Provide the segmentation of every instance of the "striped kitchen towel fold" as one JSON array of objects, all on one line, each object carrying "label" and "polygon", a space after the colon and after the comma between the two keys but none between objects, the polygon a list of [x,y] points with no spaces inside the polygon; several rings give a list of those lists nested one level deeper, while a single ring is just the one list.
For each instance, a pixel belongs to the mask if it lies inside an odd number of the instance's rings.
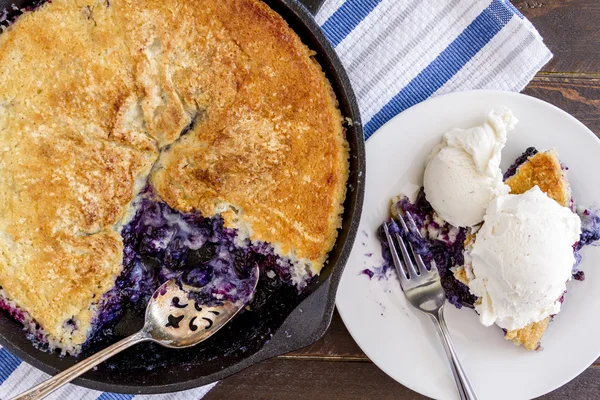
[{"label": "striped kitchen towel fold", "polygon": [[[449,92],[472,89],[492,89],[520,91],[552,56],[535,29],[508,0],[327,0],[316,19],[335,48],[347,70],[358,100],[367,138],[387,121],[404,110],[432,96]],[[49,377],[45,374],[22,362],[0,347],[0,399],[8,399]],[[214,385],[169,395],[138,396],[104,393],[68,385],[49,397],[50,400],[74,399],[107,400],[188,400],[200,400]]]},{"label": "striped kitchen towel fold", "polygon": [[404,110],[432,96],[457,91],[473,89],[489,89],[520,91],[552,56],[538,32],[508,0],[328,0],[316,18],[332,43],[346,68],[357,97],[367,138],[387,121]]},{"label": "striped kitchen towel fold", "polygon": [[[23,362],[0,346],[0,400],[7,400],[50,378],[50,376],[24,362]],[[163,400],[201,400],[217,383],[213,383],[199,388],[176,393],[160,395],[132,395],[103,392],[88,389],[78,386],[72,384],[68,384],[47,397],[46,400]]]}]

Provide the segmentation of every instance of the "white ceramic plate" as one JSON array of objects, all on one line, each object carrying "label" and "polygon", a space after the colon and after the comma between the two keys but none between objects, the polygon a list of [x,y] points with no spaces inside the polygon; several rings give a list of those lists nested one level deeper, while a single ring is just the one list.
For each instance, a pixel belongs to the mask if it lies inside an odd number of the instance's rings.
[{"label": "white ceramic plate", "polygon": [[[398,382],[424,395],[439,399],[457,399],[455,386],[442,345],[430,320],[407,303],[397,280],[371,280],[359,271],[382,264],[380,245],[374,233],[388,214],[391,197],[399,194],[407,181],[421,185],[425,159],[433,146],[440,141],[442,133],[454,127],[469,127],[482,123],[489,110],[502,106],[508,106],[520,121],[510,134],[502,156],[503,171],[530,145],[542,150],[556,148],[562,161],[569,167],[569,177],[577,203],[586,206],[597,206],[600,199],[598,176],[600,172],[600,142],[591,131],[567,113],[538,99],[515,93],[492,91],[469,91],[434,98],[409,109],[390,121],[367,141],[367,156],[366,195],[358,236],[337,292],[337,307],[352,336],[369,358],[380,368]],[[461,361],[480,399],[527,399],[542,395],[563,385],[585,370],[600,354],[600,320],[597,315],[600,308],[600,247],[584,248],[581,268],[586,274],[585,282],[570,281],[562,310],[550,325],[542,340],[543,352],[529,352],[505,340],[500,328],[480,326],[475,312],[466,308],[459,310],[450,304],[446,305],[446,320]]]}]

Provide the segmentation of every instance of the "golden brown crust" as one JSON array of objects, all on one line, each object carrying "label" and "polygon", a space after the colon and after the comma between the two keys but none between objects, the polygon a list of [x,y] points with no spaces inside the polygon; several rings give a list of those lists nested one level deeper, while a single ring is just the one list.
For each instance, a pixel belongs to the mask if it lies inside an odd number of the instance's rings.
[{"label": "golden brown crust", "polygon": [[460,282],[468,286],[469,285],[469,281],[465,268],[462,266],[458,267],[457,267],[453,274],[455,279],[456,279]]},{"label": "golden brown crust", "polygon": [[[58,1],[33,14],[26,14],[7,32],[0,36],[0,148],[0,283],[6,295],[24,309],[51,335],[69,349],[75,349],[86,339],[94,315],[90,305],[114,285],[115,278],[122,269],[122,243],[120,235],[111,228],[121,219],[133,197],[135,180],[147,174],[156,155],[155,144],[144,134],[142,124],[122,118],[124,114],[135,114],[136,92],[126,51],[119,39],[109,32],[115,27],[110,23],[93,24],[82,10],[88,10],[81,4]],[[100,7],[94,14],[98,23],[106,18]],[[122,54],[109,61],[102,55],[110,52]],[[71,319],[80,329],[74,331],[64,323]]]},{"label": "golden brown crust", "polygon": [[[308,261],[316,271],[320,270],[327,254],[334,244],[339,226],[348,168],[348,150],[341,124],[341,116],[329,85],[320,67],[311,57],[311,53],[280,17],[260,2],[249,0],[230,0],[219,2],[216,16],[226,29],[230,40],[238,46],[231,54],[240,70],[235,98],[227,104],[206,104],[203,118],[190,133],[161,155],[160,168],[152,177],[152,183],[162,198],[173,207],[188,211],[198,209],[205,215],[213,215],[223,209],[232,208],[232,212],[224,214],[229,226],[248,225],[251,239],[276,243],[281,254]],[[229,66],[220,66],[216,69],[230,70]]]},{"label": "golden brown crust", "polygon": [[523,164],[518,168],[517,173],[505,182],[511,189],[511,194],[521,194],[526,192],[536,185],[551,198],[558,202],[561,206],[569,207],[571,200],[571,193],[569,184],[564,174],[556,151],[551,150],[546,152],[538,153],[531,157]]},{"label": "golden brown crust", "polygon": [[538,350],[541,339],[549,324],[551,317],[548,317],[538,322],[532,323],[520,329],[506,332],[505,339],[512,340],[515,345],[523,345],[528,350]]},{"label": "golden brown crust", "polygon": [[[87,338],[94,314],[93,304],[111,287],[122,268],[122,241],[115,229],[163,148],[164,153],[154,171],[153,183],[164,200],[182,211],[198,210],[210,216],[230,205],[236,210],[223,213],[229,225],[249,226],[252,239],[274,242],[282,253],[305,260],[318,271],[334,243],[340,222],[348,170],[348,149],[341,123],[341,117],[329,83],[307,48],[280,17],[261,2],[253,0],[174,0],[167,2],[156,0],[56,0],[22,16],[0,39],[0,284],[5,294],[27,312],[64,347],[73,351]],[[72,318],[80,329],[74,332],[64,324]],[[191,132],[179,138],[188,127]]]}]

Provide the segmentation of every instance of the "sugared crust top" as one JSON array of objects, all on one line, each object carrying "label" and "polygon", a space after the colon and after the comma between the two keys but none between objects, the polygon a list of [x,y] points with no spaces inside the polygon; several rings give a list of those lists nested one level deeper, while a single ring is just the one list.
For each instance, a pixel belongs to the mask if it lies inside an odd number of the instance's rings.
[{"label": "sugared crust top", "polygon": [[[146,134],[140,121],[126,120],[122,115],[137,112],[136,86],[131,69],[133,62],[121,39],[111,33],[120,26],[92,2],[69,1],[54,1],[36,12],[23,15],[16,24],[0,36],[0,285],[7,296],[25,310],[55,339],[70,350],[76,349],[87,338],[94,314],[93,304],[114,285],[115,278],[122,270],[122,239],[113,227],[121,218],[133,197],[135,181],[147,173],[157,155],[155,143]],[[97,23],[88,18],[88,2]]]},{"label": "sugared crust top", "polygon": [[198,210],[207,216],[222,212],[229,226],[246,229],[253,240],[273,242],[280,253],[301,260],[318,272],[336,239],[348,171],[348,149],[332,88],[309,51],[284,21],[263,3],[253,0],[109,0],[55,0],[22,17],[0,37],[0,284],[5,294],[33,317],[63,348],[76,352],[93,325],[94,305],[111,286],[122,269],[122,243],[117,226],[152,168],[151,180],[163,200],[182,211]]},{"label": "sugared crust top", "polygon": [[505,335],[505,339],[510,340],[516,345],[523,345],[528,350],[537,350],[540,346],[540,342],[543,335],[548,327],[551,317],[549,317],[537,322],[533,322],[522,328],[517,330],[507,331]]},{"label": "sugared crust top", "polygon": [[[206,103],[200,110],[201,119],[192,131],[162,154],[160,167],[152,177],[152,184],[170,205],[186,211],[196,209],[209,216],[227,209],[224,214],[229,225],[237,226],[239,222],[249,225],[251,239],[276,243],[281,253],[309,262],[317,272],[335,241],[344,196],[348,167],[348,152],[335,99],[319,65],[311,57],[311,53],[280,17],[259,1],[221,1],[214,10],[230,38],[217,44],[217,49],[232,42],[238,45],[228,53],[236,67],[237,81],[231,100],[226,103]],[[231,73],[231,67],[226,64],[213,66],[212,73]]]},{"label": "sugared crust top", "polygon": [[549,150],[549,151],[537,153],[531,157],[517,169],[517,173],[505,182],[511,189],[510,194],[521,194],[526,192],[536,185],[551,198],[564,207],[569,207],[571,202],[571,193],[570,186],[560,163],[556,150]]}]

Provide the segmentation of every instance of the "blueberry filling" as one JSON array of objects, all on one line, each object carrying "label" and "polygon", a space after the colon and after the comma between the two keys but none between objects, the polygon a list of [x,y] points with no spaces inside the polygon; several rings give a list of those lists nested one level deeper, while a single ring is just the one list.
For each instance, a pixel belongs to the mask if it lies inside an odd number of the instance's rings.
[{"label": "blueberry filling", "polygon": [[537,154],[538,150],[534,147],[529,147],[523,152],[507,170],[503,176],[503,180],[506,180],[511,177],[515,175],[519,167],[527,161],[531,157]]},{"label": "blueberry filling", "polygon": [[[113,327],[128,309],[141,316],[151,296],[160,285],[170,279],[174,279],[199,289],[193,295],[195,300],[203,304],[215,305],[225,301],[248,303],[252,299],[252,307],[261,307],[268,303],[274,292],[282,285],[297,288],[298,296],[313,276],[306,270],[300,280],[294,278],[294,266],[291,261],[277,255],[269,244],[261,242],[253,243],[248,240],[239,240],[237,231],[225,227],[221,216],[207,218],[197,213],[181,213],[156,198],[148,187],[135,202],[136,212],[130,222],[123,226],[121,233],[124,244],[123,271],[116,281],[114,288],[102,297],[94,326],[96,335],[110,337]],[[260,269],[260,277],[257,292],[253,291],[255,277],[250,276],[256,265]],[[96,337],[89,342],[96,342]]]},{"label": "blueberry filling", "polygon": [[7,27],[16,21],[17,18],[25,12],[38,10],[37,9],[47,2],[49,2],[52,0],[29,0],[27,6],[22,8],[18,7],[14,4],[9,3],[4,5],[2,10],[0,10],[0,33],[3,27]]},{"label": "blueberry filling", "polygon": [[[411,203],[407,198],[403,198],[395,205],[404,213],[410,213],[420,231],[431,229],[436,231],[435,238],[426,239],[417,232],[405,231],[393,220],[386,222],[391,232],[397,232],[411,243],[415,252],[422,256],[427,263],[435,262],[439,272],[442,284],[449,302],[459,308],[463,306],[473,308],[476,298],[470,292],[467,286],[455,279],[451,268],[464,264],[463,248],[463,244],[466,238],[466,229],[462,228],[457,230],[448,224],[439,224],[433,220],[433,210],[426,197],[422,188],[418,193],[415,203]],[[393,268],[392,260],[388,244],[383,235],[383,231],[381,227],[378,231],[378,237],[381,242],[384,261],[383,271]]]},{"label": "blueberry filling", "polygon": [[582,233],[578,242],[575,247],[576,251],[578,251],[585,246],[589,245],[599,240],[600,240],[600,216],[590,210],[586,209],[580,210],[579,208],[577,211],[582,223]]}]

